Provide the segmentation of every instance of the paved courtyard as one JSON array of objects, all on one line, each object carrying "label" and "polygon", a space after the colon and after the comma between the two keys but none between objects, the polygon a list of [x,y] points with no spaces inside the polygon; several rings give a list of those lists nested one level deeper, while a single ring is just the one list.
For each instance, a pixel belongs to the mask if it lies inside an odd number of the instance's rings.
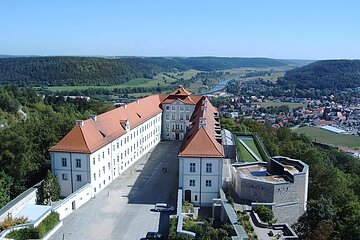
[{"label": "paved courtyard", "polygon": [[[123,173],[120,177],[115,180],[92,199],[63,220],[64,225],[49,239],[58,240],[67,240],[71,239],[75,240],[86,239],[86,240],[123,239],[130,240],[143,238],[148,231],[159,231],[164,234],[168,234],[168,224],[169,214],[152,212],[150,210],[156,202],[166,202],[175,206],[176,204],[178,181],[178,166],[177,153],[181,142],[160,142],[157,146]],[[162,172],[163,167],[168,168],[166,173]]]}]

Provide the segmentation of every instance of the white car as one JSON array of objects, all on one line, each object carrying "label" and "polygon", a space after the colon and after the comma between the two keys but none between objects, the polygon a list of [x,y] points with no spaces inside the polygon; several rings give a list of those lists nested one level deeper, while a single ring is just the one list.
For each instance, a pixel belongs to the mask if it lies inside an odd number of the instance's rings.
[{"label": "white car", "polygon": [[165,203],[157,203],[156,202],[155,207],[153,210],[157,212],[171,212],[169,213],[175,212],[175,208],[172,206]]}]

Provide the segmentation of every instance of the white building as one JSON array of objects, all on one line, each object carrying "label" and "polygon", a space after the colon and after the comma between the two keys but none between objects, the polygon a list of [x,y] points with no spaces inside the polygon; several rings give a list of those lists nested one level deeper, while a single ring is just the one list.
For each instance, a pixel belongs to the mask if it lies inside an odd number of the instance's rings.
[{"label": "white building", "polygon": [[219,189],[222,184],[222,161],[225,156],[221,142],[221,136],[218,112],[204,96],[193,96],[181,86],[177,90],[168,95],[155,95],[141,99],[137,101],[102,114],[98,116],[91,116],[86,120],[79,120],[73,129],[56,145],[50,149],[52,171],[57,177],[60,183],[62,196],[68,196],[89,182],[92,187],[93,194],[97,193],[111,182],[136,161],[159,143],[160,139],[171,140],[183,140],[179,155],[179,187],[184,189],[185,198],[192,201],[196,205],[210,205],[213,197],[218,197]]},{"label": "white building", "polygon": [[186,133],[188,124],[191,117],[194,111],[196,103],[203,97],[201,96],[192,96],[190,92],[186,91],[181,85],[177,90],[170,94],[162,101],[163,117],[163,125],[162,127],[163,131],[162,135],[162,139],[167,140],[183,140]]},{"label": "white building", "polygon": [[78,121],[75,127],[56,145],[50,149],[52,166],[52,171],[57,177],[60,183],[62,196],[67,196],[87,183],[91,183],[94,195],[110,183],[137,160],[145,154],[160,141],[161,133],[161,121],[162,111],[160,107],[160,95],[154,95],[137,101],[97,116],[91,116],[88,120]]},{"label": "white building", "polygon": [[196,206],[211,206],[213,198],[219,198],[219,190],[222,186],[222,174],[224,154],[223,146],[221,142],[222,138],[219,120],[219,115],[217,111],[204,96],[198,103],[195,108],[194,114],[190,120],[191,124],[180,149],[179,156],[179,188],[183,188],[183,198],[187,201],[191,202]]}]

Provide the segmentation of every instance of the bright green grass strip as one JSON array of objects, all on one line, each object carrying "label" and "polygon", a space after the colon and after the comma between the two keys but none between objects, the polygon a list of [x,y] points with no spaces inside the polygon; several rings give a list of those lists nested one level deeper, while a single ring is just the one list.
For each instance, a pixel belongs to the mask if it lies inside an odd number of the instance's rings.
[{"label": "bright green grass strip", "polygon": [[263,161],[262,157],[256,145],[254,140],[250,139],[252,140],[248,139],[250,140],[243,140],[243,141],[257,156]]},{"label": "bright green grass strip", "polygon": [[239,161],[244,162],[255,162],[257,161],[250,153],[240,142],[235,136],[235,141],[237,149],[239,160]]}]

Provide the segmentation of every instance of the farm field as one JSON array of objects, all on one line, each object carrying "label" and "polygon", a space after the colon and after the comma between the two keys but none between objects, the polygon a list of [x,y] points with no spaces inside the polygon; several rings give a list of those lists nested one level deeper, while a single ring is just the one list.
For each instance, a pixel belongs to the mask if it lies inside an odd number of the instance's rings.
[{"label": "farm field", "polygon": [[[101,89],[112,90],[116,88],[144,87],[171,86],[178,80],[182,79],[185,80],[189,80],[201,71],[190,69],[192,70],[169,72],[163,72],[158,74],[151,79],[149,78],[136,78],[122,84],[112,85],[103,85],[99,86],[95,85],[81,86],[53,86],[45,87],[46,90],[57,92],[58,91],[65,91],[93,89]],[[226,69],[221,71],[227,72],[227,75],[220,78],[209,78],[207,82],[214,84],[219,81],[226,79],[240,79],[245,80],[244,75],[249,72],[256,72],[269,71],[271,70],[276,71],[271,74],[271,77],[277,77],[278,74],[282,74],[283,68],[238,68],[234,69]],[[213,86],[205,86],[200,78],[195,81],[196,82],[191,82],[188,90],[196,94],[205,91]],[[35,89],[42,89],[39,87],[35,87]],[[267,77],[265,76],[257,76],[260,77]],[[174,84],[174,89],[176,86]]]},{"label": "farm field", "polygon": [[307,127],[303,127],[295,129],[294,131],[298,133],[302,133],[308,136],[314,141],[322,143],[331,144],[338,146],[345,146],[354,149],[360,149],[360,136],[346,135],[342,134],[338,134],[322,129],[314,127],[310,127],[306,126]]},{"label": "farm field", "polygon": [[164,81],[157,80],[145,78],[135,78],[123,84],[106,86],[51,86],[47,88],[48,90],[53,91],[70,91],[75,90],[96,89],[105,89],[112,90],[115,88],[139,87],[154,87],[158,86],[158,84],[161,86],[166,86],[166,84],[164,84]]}]

